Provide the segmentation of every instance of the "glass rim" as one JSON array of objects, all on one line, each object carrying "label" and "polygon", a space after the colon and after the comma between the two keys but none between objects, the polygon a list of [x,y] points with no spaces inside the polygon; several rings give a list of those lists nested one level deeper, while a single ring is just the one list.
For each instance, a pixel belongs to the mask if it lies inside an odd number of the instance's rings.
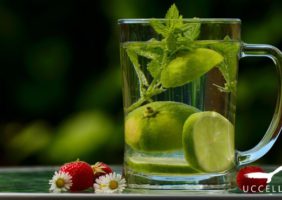
[{"label": "glass rim", "polygon": [[[185,22],[192,22],[209,23],[216,23],[237,24],[241,24],[241,19],[237,18],[183,18],[182,20]],[[118,19],[118,24],[146,24],[153,20],[164,21],[164,22],[168,20],[169,19],[161,18],[126,18],[122,19]],[[173,20],[177,20],[179,19],[175,19]]]}]

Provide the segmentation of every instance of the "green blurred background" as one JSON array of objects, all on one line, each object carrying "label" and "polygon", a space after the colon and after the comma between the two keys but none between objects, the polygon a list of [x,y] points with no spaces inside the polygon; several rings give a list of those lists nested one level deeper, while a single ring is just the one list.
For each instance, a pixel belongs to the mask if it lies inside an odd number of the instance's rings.
[{"label": "green blurred background", "polygon": [[[266,43],[274,45],[282,50],[282,0],[231,0],[227,1],[217,0],[178,0],[174,1],[164,0],[107,0],[103,1],[83,0],[79,1],[65,0],[0,0],[0,165],[48,165],[59,164],[79,158],[91,163],[102,161],[112,164],[122,163],[123,155],[123,119],[119,57],[119,37],[117,19],[122,18],[140,18],[163,17],[171,4],[175,2],[184,17],[215,17],[241,18],[243,22],[242,27],[242,39],[249,43]],[[266,59],[243,59],[240,63],[239,75],[237,116],[236,127],[236,145],[238,149],[243,150],[249,149],[261,139],[267,128],[272,116],[276,100],[278,77],[271,61]],[[282,163],[282,142],[280,138],[269,153],[257,162],[272,164]]]}]

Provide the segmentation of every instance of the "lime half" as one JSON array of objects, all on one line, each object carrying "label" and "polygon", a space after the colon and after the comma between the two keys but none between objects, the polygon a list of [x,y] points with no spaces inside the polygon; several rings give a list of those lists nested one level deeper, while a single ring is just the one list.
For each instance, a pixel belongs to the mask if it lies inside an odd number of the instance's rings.
[{"label": "lime half", "polygon": [[161,77],[161,82],[164,87],[168,88],[181,86],[198,78],[209,71],[214,67],[219,64],[224,60],[223,56],[215,51],[205,48],[199,48],[183,55],[179,55],[174,59],[162,70]]},{"label": "lime half", "polygon": [[153,157],[149,157],[133,156],[135,157],[130,157],[126,159],[126,164],[132,169],[139,172],[154,173],[163,173],[184,174],[188,174],[197,173],[198,171],[192,168],[186,161],[186,160],[179,158],[171,158]]},{"label": "lime half", "polygon": [[193,114],[187,119],[184,125],[183,130],[183,146],[186,160],[194,167],[205,172],[222,172],[226,170],[231,168],[234,164],[234,157],[235,153],[234,146],[234,128],[232,124],[223,116],[216,112],[210,111],[206,111]]}]

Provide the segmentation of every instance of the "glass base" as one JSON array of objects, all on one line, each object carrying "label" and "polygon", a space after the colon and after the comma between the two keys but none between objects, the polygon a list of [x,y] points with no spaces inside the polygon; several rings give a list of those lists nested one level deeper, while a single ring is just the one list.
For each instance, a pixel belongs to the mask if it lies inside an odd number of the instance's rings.
[{"label": "glass base", "polygon": [[212,190],[230,190],[236,188],[235,179],[235,171],[228,171],[224,173],[198,174],[180,174],[182,175],[163,174],[143,173],[134,171],[126,168],[125,173],[128,188],[133,189],[138,189],[161,190],[191,190],[195,191]]}]

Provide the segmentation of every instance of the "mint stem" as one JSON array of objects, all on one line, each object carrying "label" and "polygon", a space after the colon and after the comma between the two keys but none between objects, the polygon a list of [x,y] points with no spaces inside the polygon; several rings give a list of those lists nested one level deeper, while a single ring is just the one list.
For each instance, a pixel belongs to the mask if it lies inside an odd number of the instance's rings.
[{"label": "mint stem", "polygon": [[[126,109],[126,113],[127,113],[142,105],[143,103],[147,102],[151,102],[151,97],[152,97],[165,91],[167,89],[162,88],[160,82],[159,83],[159,78],[161,74],[161,69],[158,75],[153,79],[149,86],[147,80],[145,76],[140,68],[140,63],[139,65],[138,59],[137,61],[134,54],[133,56],[133,52],[131,52],[127,51],[130,59],[134,66],[137,76],[139,80],[140,88],[140,98],[134,103],[129,107]],[[167,54],[167,50],[165,50],[163,56],[160,68],[163,69],[165,66],[167,58],[168,52]]]},{"label": "mint stem", "polygon": [[127,50],[127,53],[129,58],[133,65],[137,76],[139,81],[139,86],[140,96],[143,97],[147,87],[148,87],[148,82],[146,78],[146,77],[141,69],[141,67],[139,63],[137,54],[133,51]]},{"label": "mint stem", "polygon": [[128,113],[140,106],[145,102],[146,102],[146,99],[143,97],[140,98],[134,103],[129,107],[125,109],[125,113]]}]

